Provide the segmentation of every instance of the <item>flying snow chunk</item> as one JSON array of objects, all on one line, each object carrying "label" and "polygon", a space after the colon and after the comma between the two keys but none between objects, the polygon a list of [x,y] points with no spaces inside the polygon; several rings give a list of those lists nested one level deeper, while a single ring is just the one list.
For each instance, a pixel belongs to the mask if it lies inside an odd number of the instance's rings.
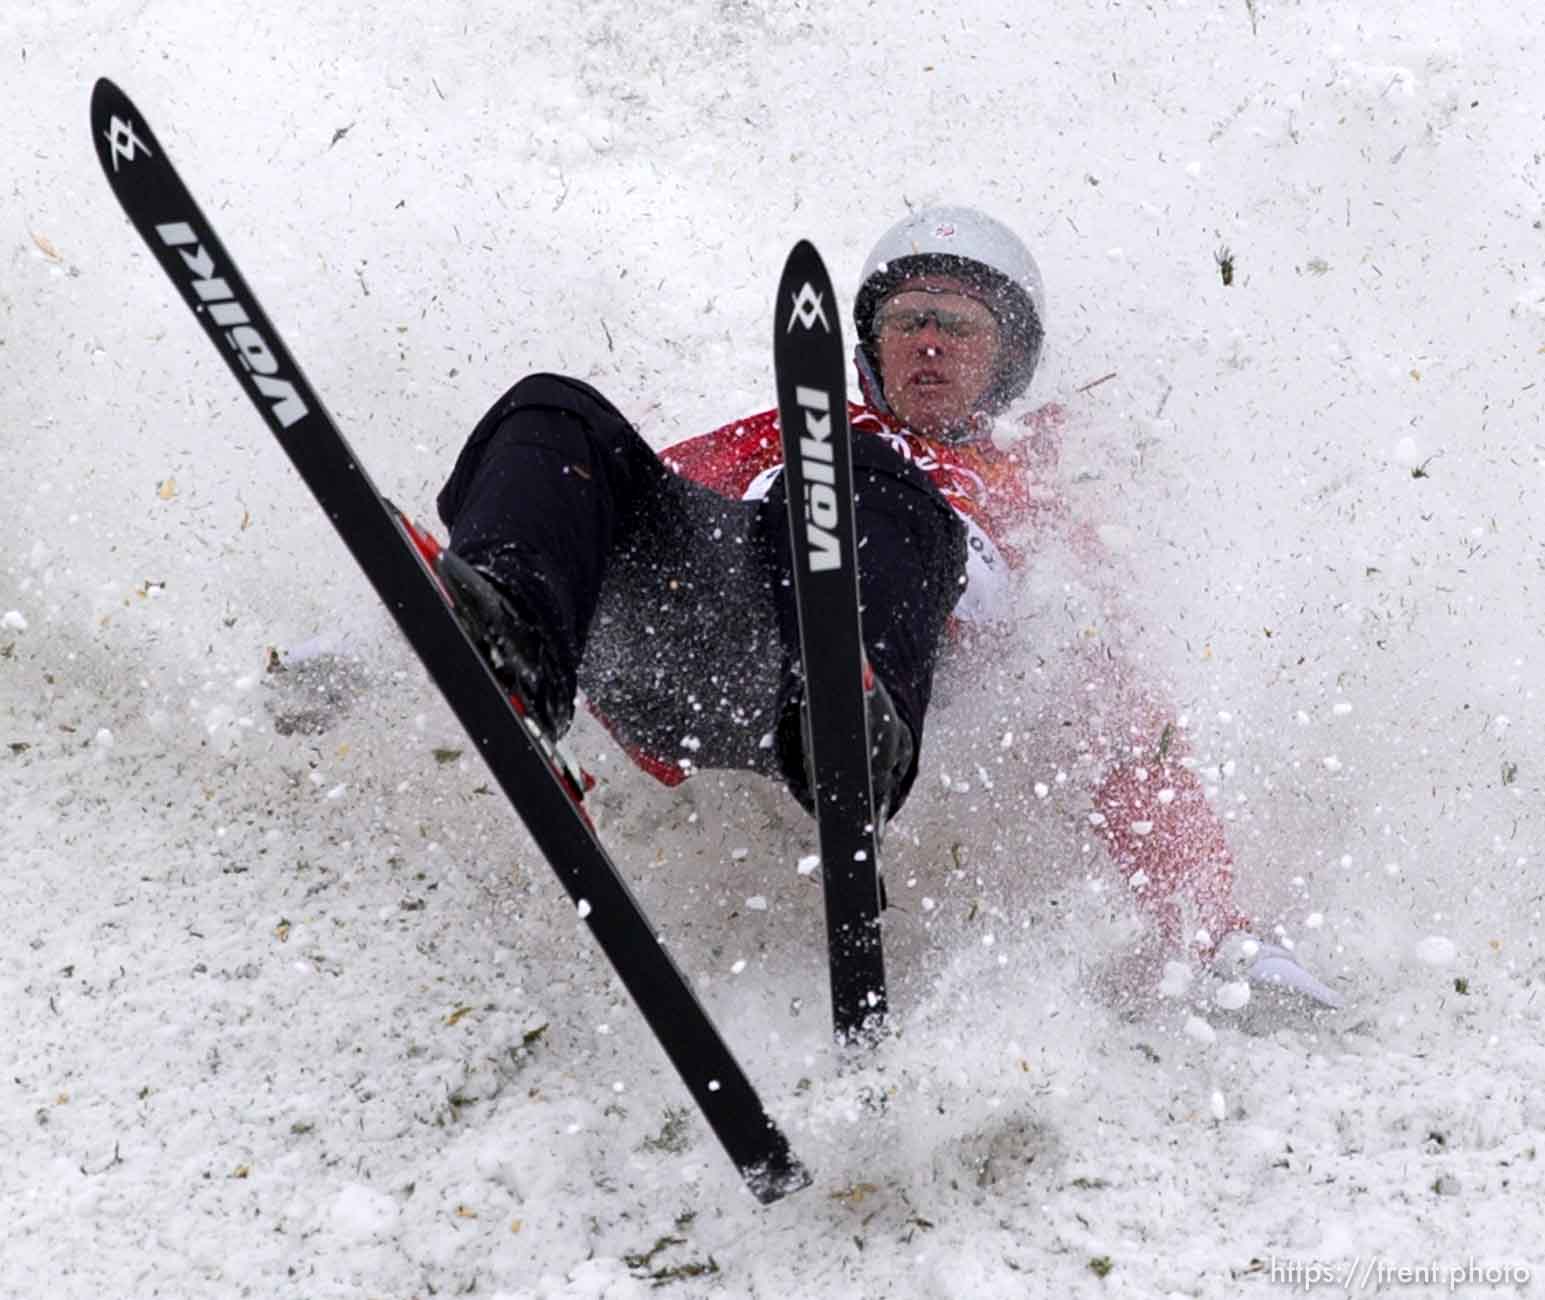
[{"label": "flying snow chunk", "polygon": [[1159,991],[1162,996],[1176,998],[1184,996],[1192,984],[1193,972],[1189,966],[1181,962],[1167,961],[1164,967],[1164,973],[1159,986]]},{"label": "flying snow chunk", "polygon": [[746,898],[745,904],[748,909],[754,911],[764,911],[768,910],[768,902],[765,896],[757,895]]},{"label": "flying snow chunk", "polygon": [[0,622],[7,630],[25,631],[28,627],[28,621],[19,610],[9,610],[0,618]]},{"label": "flying snow chunk", "polygon": [[798,875],[809,876],[820,868],[820,859],[818,855],[808,855],[800,859],[797,866]]},{"label": "flying snow chunk", "polygon": [[576,909],[578,916],[582,919],[588,918],[593,909],[591,905],[587,899],[579,899],[576,905]]},{"label": "flying snow chunk", "polygon": [[359,1184],[347,1184],[334,1201],[330,1214],[331,1226],[337,1235],[351,1241],[361,1242],[390,1235],[394,1232],[399,1214],[396,1202],[388,1195]]},{"label": "flying snow chunk", "polygon": [[1450,938],[1434,935],[1421,940],[1416,947],[1416,955],[1423,963],[1433,966],[1445,966],[1451,964],[1457,956],[1457,946]]},{"label": "flying snow chunk", "polygon": [[1219,986],[1214,995],[1215,1002],[1222,1009],[1233,1011],[1241,1009],[1250,1001],[1251,991],[1248,983],[1243,981],[1230,981]]},{"label": "flying snow chunk", "polygon": [[1420,449],[1414,439],[1408,436],[1400,439],[1394,448],[1393,457],[1396,463],[1406,468],[1414,468],[1419,464],[1422,458]]},{"label": "flying snow chunk", "polygon": [[1185,1026],[1185,1032],[1187,1036],[1204,1045],[1210,1045],[1216,1042],[1216,1033],[1210,1024],[1195,1015],[1188,1017]]}]

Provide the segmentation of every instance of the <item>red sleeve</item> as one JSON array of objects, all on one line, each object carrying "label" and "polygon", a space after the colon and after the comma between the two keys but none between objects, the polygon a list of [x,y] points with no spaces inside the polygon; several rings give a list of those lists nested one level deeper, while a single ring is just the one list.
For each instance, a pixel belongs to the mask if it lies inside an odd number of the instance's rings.
[{"label": "red sleeve", "polygon": [[1193,936],[1180,933],[1180,902],[1189,903],[1195,912],[1195,923],[1207,930],[1214,945],[1228,932],[1247,926],[1248,920],[1232,902],[1232,858],[1221,825],[1196,774],[1176,761],[1164,760],[1147,766],[1135,761],[1110,771],[1093,793],[1097,827],[1116,866],[1146,909],[1155,915],[1170,942],[1188,942]]},{"label": "red sleeve", "polygon": [[[1188,764],[1185,742],[1165,692],[1119,649],[1128,631],[1108,643],[1102,635],[1082,645],[1090,664],[1089,679],[1100,682],[1105,722],[1087,738],[1091,751],[1099,757],[1103,773],[1091,790],[1095,827],[1118,871],[1169,941],[1190,946],[1197,928],[1205,929],[1215,945],[1226,933],[1249,926],[1251,920],[1233,903],[1233,860],[1222,823],[1202,782]],[[1094,630],[1118,624],[1128,603],[1120,584],[1129,579],[1088,521],[1071,515],[1057,518],[1093,587],[1087,614]],[[1058,431],[1056,422],[1049,422],[1041,436]]]},{"label": "red sleeve", "polygon": [[783,461],[776,410],[770,410],[672,445],[661,452],[661,458],[669,468],[687,478],[733,499],[740,499],[757,476]]}]

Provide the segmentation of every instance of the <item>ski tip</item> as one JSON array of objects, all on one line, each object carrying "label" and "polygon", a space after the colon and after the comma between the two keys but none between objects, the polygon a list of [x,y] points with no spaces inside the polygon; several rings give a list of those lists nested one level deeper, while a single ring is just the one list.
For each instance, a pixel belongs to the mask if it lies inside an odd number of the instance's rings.
[{"label": "ski tip", "polygon": [[110,78],[102,77],[97,80],[93,88],[90,111],[92,132],[99,161],[115,190],[132,174],[147,169],[134,166],[147,158],[155,159],[161,149],[144,117],[125,93]]},{"label": "ski tip", "polygon": [[110,115],[118,108],[129,103],[127,97],[119,87],[108,77],[99,77],[94,84],[91,97],[91,113],[93,124]]},{"label": "ski tip", "polygon": [[147,133],[131,101],[115,83],[103,76],[94,83],[90,105],[90,122],[98,159],[111,180],[115,178],[123,161],[133,160]]},{"label": "ski tip", "polygon": [[823,258],[813,243],[807,239],[802,239],[793,246],[785,262],[780,282],[779,300],[800,291],[806,299],[818,293],[824,299],[832,295],[832,281]]},{"label": "ski tip", "polygon": [[825,335],[835,335],[840,345],[841,334],[830,276],[819,253],[809,240],[801,240],[792,249],[785,263],[775,302],[775,339],[791,333],[798,327],[808,332],[818,323]]},{"label": "ski tip", "polygon": [[785,263],[785,275],[796,274],[802,277],[808,277],[814,268],[818,268],[821,275],[827,279],[824,261],[815,245],[808,239],[800,239],[790,250]]}]

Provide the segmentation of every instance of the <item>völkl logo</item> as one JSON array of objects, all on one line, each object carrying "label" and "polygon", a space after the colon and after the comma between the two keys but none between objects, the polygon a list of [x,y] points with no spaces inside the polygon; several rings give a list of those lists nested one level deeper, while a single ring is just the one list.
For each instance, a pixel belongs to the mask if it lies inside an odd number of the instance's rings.
[{"label": "v\u00f6lkl logo", "polygon": [[794,298],[789,324],[786,332],[791,332],[797,322],[809,331],[817,321],[828,334],[832,328],[825,317],[822,296],[807,282],[800,289]]},{"label": "v\u00f6lkl logo", "polygon": [[134,134],[133,125],[114,115],[111,120],[109,129],[103,133],[110,146],[114,173],[118,172],[120,158],[127,162],[135,162],[137,157],[136,150],[141,151],[148,156],[153,156],[152,151]]}]

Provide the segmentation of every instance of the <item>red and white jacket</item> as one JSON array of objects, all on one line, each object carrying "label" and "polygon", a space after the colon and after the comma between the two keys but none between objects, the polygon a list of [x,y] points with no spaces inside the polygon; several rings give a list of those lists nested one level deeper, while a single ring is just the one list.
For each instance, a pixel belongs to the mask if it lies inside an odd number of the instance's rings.
[{"label": "red and white jacket", "polygon": [[[1221,825],[1198,778],[1186,763],[1184,745],[1169,708],[1116,662],[1112,696],[1127,716],[1094,723],[1088,743],[1101,751],[1091,794],[1094,824],[1114,861],[1172,943],[1192,939],[1180,930],[1185,913],[1216,941],[1247,923],[1232,903],[1232,860]],[[1007,450],[987,437],[960,444],[922,437],[872,407],[849,402],[849,422],[855,437],[879,436],[926,473],[963,520],[968,530],[967,588],[954,610],[953,630],[968,649],[975,629],[990,628],[1007,603],[1011,584],[1034,561],[1037,544],[1055,537],[1092,570],[1100,569],[1104,551],[1095,529],[1074,516],[1054,480],[1066,414],[1054,403],[1031,412]],[[733,499],[759,499],[783,468],[777,410],[770,410],[673,445],[661,457],[672,470]]]}]

